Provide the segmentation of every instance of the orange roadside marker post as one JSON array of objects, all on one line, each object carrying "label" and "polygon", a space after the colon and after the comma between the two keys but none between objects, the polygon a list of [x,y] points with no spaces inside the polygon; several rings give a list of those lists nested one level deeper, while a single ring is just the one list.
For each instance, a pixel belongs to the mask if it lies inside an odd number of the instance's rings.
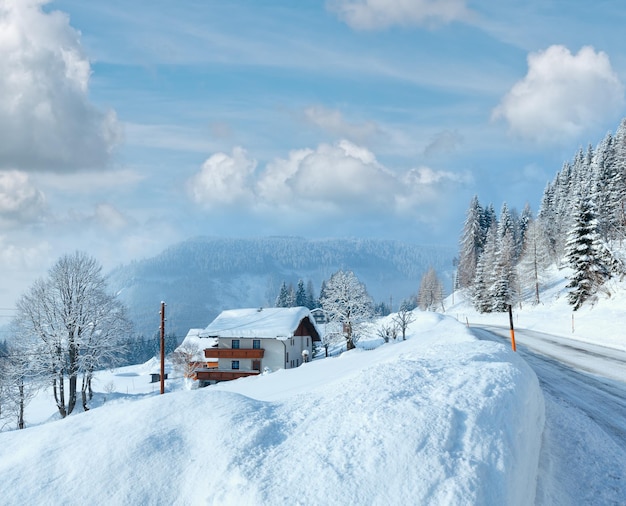
[{"label": "orange roadside marker post", "polygon": [[516,347],[514,329],[512,311],[512,307],[509,303],[508,308],[510,326],[511,342],[513,351],[516,351]]}]

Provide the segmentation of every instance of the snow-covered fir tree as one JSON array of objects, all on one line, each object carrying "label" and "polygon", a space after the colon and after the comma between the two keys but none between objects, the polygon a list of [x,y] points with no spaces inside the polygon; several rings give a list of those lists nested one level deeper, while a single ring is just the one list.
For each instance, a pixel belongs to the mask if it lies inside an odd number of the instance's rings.
[{"label": "snow-covered fir tree", "polygon": [[494,272],[494,280],[490,290],[492,301],[492,310],[495,312],[505,312],[509,305],[513,303],[516,295],[516,286],[515,272],[516,252],[515,235],[513,222],[506,203],[502,207],[501,219],[497,227]]},{"label": "snow-covered fir tree", "polygon": [[611,275],[610,270],[605,261],[604,244],[598,232],[598,224],[593,203],[588,197],[580,197],[575,218],[574,226],[568,235],[566,250],[567,260],[574,271],[567,286],[571,289],[568,296],[569,303],[577,310],[591,296],[598,290]]},{"label": "snow-covered fir tree", "polygon": [[492,295],[491,289],[495,281],[495,269],[497,254],[497,224],[493,223],[488,232],[484,250],[478,261],[475,278],[472,288],[472,297],[473,303],[476,309],[481,312],[490,312],[493,310]]},{"label": "snow-covered fir tree", "polygon": [[290,285],[288,286],[286,282],[283,282],[281,286],[280,290],[275,303],[275,307],[281,307],[285,308],[289,307],[293,307],[295,299],[295,294],[292,286]]},{"label": "snow-covered fir tree", "polygon": [[301,278],[298,282],[297,287],[295,293],[295,301],[294,299],[295,306],[302,306],[307,307],[308,300],[305,288],[304,282]]},{"label": "snow-covered fir tree", "polygon": [[477,263],[483,248],[485,236],[484,229],[484,212],[478,200],[478,196],[474,196],[471,201],[468,209],[460,243],[460,247],[457,278],[457,283],[460,288],[466,288],[472,286],[475,276]]},{"label": "snow-covered fir tree", "polygon": [[[577,308],[588,295],[585,285],[589,280],[591,293],[600,288],[611,275],[624,272],[624,261],[614,253],[624,246],[626,238],[626,117],[620,124],[614,135],[608,133],[595,148],[591,145],[577,151],[571,161],[565,162],[552,180],[547,184],[543,193],[537,219],[533,221],[530,206],[526,205],[521,215],[504,204],[498,221],[492,206],[482,207],[477,196],[473,197],[468,210],[461,239],[457,287],[470,291],[475,307],[480,311],[504,310],[506,304],[523,295],[538,301],[538,290],[543,270],[553,263],[560,267],[566,262],[584,270],[573,257],[575,251],[582,251],[583,243],[572,247],[576,230],[581,233],[581,210],[576,204],[576,195],[584,195],[587,202],[595,202],[593,228],[596,235],[592,255],[581,255],[580,260],[597,258],[596,274],[585,277],[579,270],[575,276],[583,276],[579,287],[573,279],[572,302]],[[498,234],[492,230],[497,224]]]}]

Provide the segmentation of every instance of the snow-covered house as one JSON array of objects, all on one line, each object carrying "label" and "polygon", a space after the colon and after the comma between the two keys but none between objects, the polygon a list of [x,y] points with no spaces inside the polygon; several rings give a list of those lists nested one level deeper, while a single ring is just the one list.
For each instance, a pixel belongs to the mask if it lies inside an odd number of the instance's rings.
[{"label": "snow-covered house", "polygon": [[[211,324],[199,333],[200,342],[206,339],[207,346],[203,346],[205,359],[218,359],[218,368],[201,368],[195,371],[197,379],[207,383],[230,380],[245,376],[255,375],[267,370],[272,371],[297,367],[312,357],[313,341],[320,341],[320,334],[308,308],[304,307],[291,308],[264,308],[225,310]],[[209,347],[215,338],[217,342],[217,347]]]},{"label": "snow-covered house", "polygon": [[190,329],[180,346],[176,350],[187,363],[185,370],[186,376],[195,378],[195,371],[199,369],[210,369],[219,367],[217,358],[205,358],[204,349],[208,347],[217,347],[217,339],[208,340],[201,338],[200,334],[204,329]]}]

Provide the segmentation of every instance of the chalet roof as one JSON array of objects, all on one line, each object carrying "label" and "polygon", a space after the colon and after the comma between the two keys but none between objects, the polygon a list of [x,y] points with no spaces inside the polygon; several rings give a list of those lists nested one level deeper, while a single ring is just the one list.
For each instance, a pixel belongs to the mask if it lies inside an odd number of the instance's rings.
[{"label": "chalet roof", "polygon": [[311,324],[319,334],[320,333],[308,308],[304,307],[293,307],[289,308],[254,308],[226,310],[219,314],[213,322],[200,332],[201,337],[247,338],[268,338],[287,339],[292,337],[303,319],[308,318]]},{"label": "chalet roof", "polygon": [[200,334],[204,329],[190,329],[184,339],[179,348],[183,348],[187,345],[197,348],[198,352],[194,359],[198,361],[206,361],[203,350],[210,347],[217,346],[217,341],[214,339],[201,338]]}]

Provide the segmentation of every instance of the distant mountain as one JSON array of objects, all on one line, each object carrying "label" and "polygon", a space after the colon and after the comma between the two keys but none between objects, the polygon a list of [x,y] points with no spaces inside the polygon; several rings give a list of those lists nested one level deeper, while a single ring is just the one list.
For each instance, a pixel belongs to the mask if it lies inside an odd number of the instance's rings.
[{"label": "distant mountain", "polygon": [[322,282],[340,268],[352,270],[365,283],[370,294],[378,302],[392,300],[394,308],[404,299],[417,292],[421,277],[430,266],[434,267],[448,288],[452,286],[454,248],[439,246],[421,246],[394,241],[363,239],[342,239],[312,240],[296,237],[278,237],[239,239],[199,237],[174,245],[155,257],[119,267],[110,273],[108,280],[111,287],[128,307],[138,333],[149,337],[158,331],[160,302],[166,301],[166,332],[182,336],[191,328],[203,328],[223,309],[242,307],[273,307],[283,280],[296,286],[299,279],[312,282],[317,296]]}]

